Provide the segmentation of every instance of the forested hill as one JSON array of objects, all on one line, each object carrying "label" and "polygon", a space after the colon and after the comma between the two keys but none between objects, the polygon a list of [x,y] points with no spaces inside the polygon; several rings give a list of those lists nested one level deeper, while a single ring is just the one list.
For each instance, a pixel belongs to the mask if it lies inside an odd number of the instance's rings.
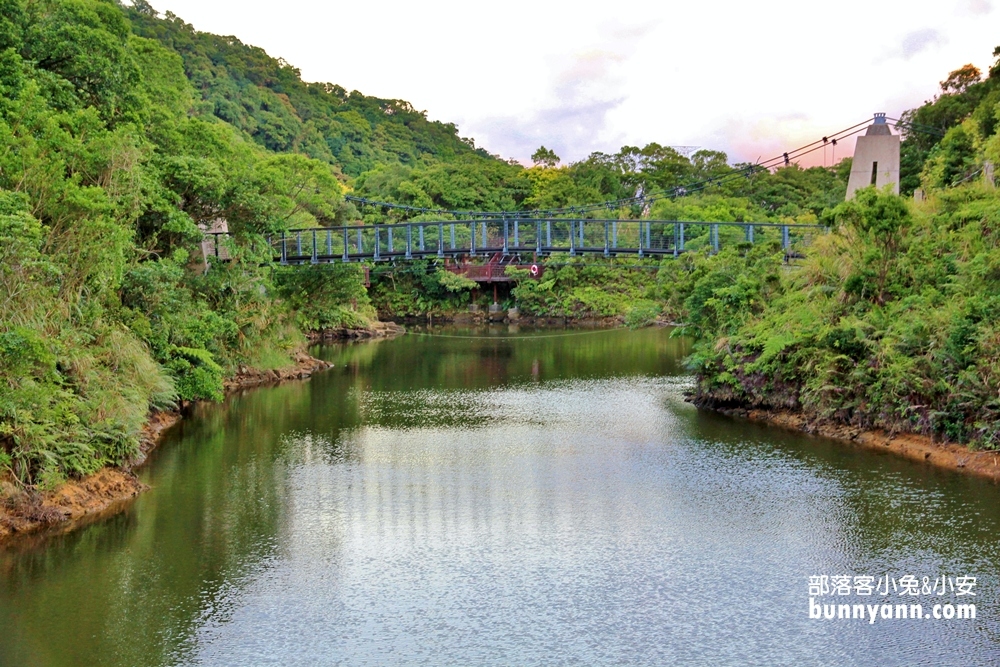
[{"label": "forested hill", "polygon": [[418,165],[429,160],[449,160],[468,154],[493,159],[485,150],[475,149],[472,140],[460,138],[455,124],[430,121],[407,101],[366,96],[357,91],[349,92],[334,83],[303,83],[298,68],[268,55],[262,48],[244,44],[234,36],[221,36],[198,31],[168,11],[162,18],[145,0],[137,0],[125,11],[135,35],[154,39],[182,56],[185,73],[202,99],[196,106],[202,113],[210,113],[246,132],[259,144],[275,152],[298,152],[339,166],[345,175],[356,176],[380,164]]},{"label": "forested hill", "polygon": [[[829,168],[789,166],[745,174],[721,152],[703,150],[688,157],[664,145],[628,146],[562,166],[553,152],[540,147],[530,168],[504,161],[460,138],[454,125],[429,121],[405,102],[372,98],[327,84],[303,83],[296,69],[234,38],[199,33],[174,16],[161,17],[141,0],[128,8],[112,0],[0,0],[0,503],[7,483],[47,486],[134,458],[149,409],[222,396],[225,378],[248,366],[266,370],[289,364],[289,352],[304,343],[304,330],[363,325],[374,315],[371,297],[390,314],[437,312],[468,301],[432,262],[408,264],[404,277],[383,273],[366,291],[357,265],[275,267],[255,239],[289,229],[384,219],[384,213],[354,210],[342,197],[348,188],[374,198],[420,206],[462,209],[554,208],[623,198],[704,181],[714,185],[676,200],[661,199],[649,210],[603,210],[593,215],[649,215],[680,220],[817,222],[843,200],[850,160]],[[940,248],[971,248],[969,239],[991,241],[997,213],[997,191],[979,191],[975,176],[988,159],[999,164],[995,93],[1000,78],[995,68],[984,82],[979,71],[957,71],[936,101],[909,116],[914,128],[929,123],[934,134],[906,136],[906,170],[941,206],[955,206],[954,218],[925,225],[933,236],[961,227],[961,237],[940,239]],[[744,267],[728,271],[727,256],[687,256],[657,274],[629,273],[626,267],[564,267],[543,282],[525,281],[520,305],[575,316],[622,316],[635,301],[671,309],[682,321],[698,322],[699,302],[686,300],[685,285],[726,314],[725,326],[739,327],[773,300],[754,291],[781,283],[781,248],[756,244],[770,272],[756,285]],[[993,267],[976,274],[977,260],[947,258],[937,247],[914,255],[913,267],[939,267],[941,291],[965,284],[994,294]],[[830,269],[829,294],[837,294],[840,279],[867,299],[876,278],[879,310],[894,298],[887,264],[864,255],[857,259],[858,274]],[[229,261],[206,266],[199,258],[203,229],[224,219],[233,235]],[[996,303],[987,296],[970,321],[995,322]],[[969,264],[967,282],[950,282],[952,267]],[[725,328],[703,325],[703,338],[725,333]],[[869,303],[851,294],[835,303]],[[924,322],[926,311],[904,315]],[[955,328],[972,332],[957,315]],[[975,306],[952,298],[954,308]]]}]

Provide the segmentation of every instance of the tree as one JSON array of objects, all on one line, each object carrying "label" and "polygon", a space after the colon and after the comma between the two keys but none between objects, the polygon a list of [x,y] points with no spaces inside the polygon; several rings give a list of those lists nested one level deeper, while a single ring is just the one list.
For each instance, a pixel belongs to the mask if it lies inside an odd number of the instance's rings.
[{"label": "tree", "polygon": [[136,120],[139,109],[145,102],[137,93],[140,81],[140,72],[129,48],[130,24],[114,4],[92,0],[43,0],[28,5],[28,26],[25,32],[21,56],[40,70],[46,70],[55,76],[37,78],[45,83],[46,94],[59,106],[65,108],[92,106],[98,110],[104,120],[113,123],[123,120]]},{"label": "tree", "polygon": [[[871,187],[858,190],[854,199],[841,204],[833,211],[836,221],[853,229],[861,238],[862,257],[857,271],[845,281],[845,291],[858,293],[871,299],[878,305],[884,305],[887,300],[887,280],[902,245],[902,237],[913,221],[905,200],[889,191],[888,187],[882,190]],[[873,278],[874,284],[870,289],[866,289]]]},{"label": "tree", "polygon": [[543,145],[541,146],[532,154],[531,159],[536,166],[555,167],[560,161],[559,156],[552,150],[547,148]]},{"label": "tree", "polygon": [[951,72],[948,76],[945,81],[940,82],[941,89],[946,93],[952,93],[959,94],[963,93],[972,85],[981,81],[981,72],[978,68],[971,64],[966,64],[960,68]]},{"label": "tree", "polygon": [[694,168],[694,177],[699,180],[718,177],[729,173],[732,171],[728,164],[728,157],[725,152],[702,149],[694,153],[691,158],[691,162]]}]

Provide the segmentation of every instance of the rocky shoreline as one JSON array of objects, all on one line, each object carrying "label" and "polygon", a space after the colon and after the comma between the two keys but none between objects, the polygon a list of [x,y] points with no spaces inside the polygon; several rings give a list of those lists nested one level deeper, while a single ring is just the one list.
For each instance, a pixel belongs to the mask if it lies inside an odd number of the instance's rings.
[{"label": "rocky shoreline", "polygon": [[405,329],[394,321],[378,321],[366,328],[344,328],[326,329],[308,332],[307,337],[312,343],[333,342],[351,340],[368,340],[394,337],[405,333]]},{"label": "rocky shoreline", "polygon": [[[105,468],[83,479],[67,481],[56,489],[48,492],[20,489],[8,481],[0,480],[0,543],[9,539],[39,532],[67,532],[81,525],[117,511],[133,498],[147,488],[132,471],[144,462],[149,452],[156,447],[163,432],[180,420],[187,405],[182,405],[179,410],[166,412],[152,411],[141,435],[139,455],[123,467]],[[280,383],[289,380],[306,378],[319,371],[329,368],[332,364],[315,358],[300,350],[292,356],[294,363],[287,368],[264,371],[240,366],[237,374],[223,383],[227,394],[250,388]]]},{"label": "rocky shoreline", "polygon": [[937,467],[974,475],[1000,482],[1000,451],[974,451],[963,445],[949,442],[942,442],[926,435],[910,433],[893,433],[880,429],[866,429],[826,419],[810,416],[802,412],[784,409],[733,407],[716,402],[708,397],[692,395],[687,399],[700,408],[713,410],[722,414],[789,429],[839,440],[869,449],[889,452],[902,457]]}]

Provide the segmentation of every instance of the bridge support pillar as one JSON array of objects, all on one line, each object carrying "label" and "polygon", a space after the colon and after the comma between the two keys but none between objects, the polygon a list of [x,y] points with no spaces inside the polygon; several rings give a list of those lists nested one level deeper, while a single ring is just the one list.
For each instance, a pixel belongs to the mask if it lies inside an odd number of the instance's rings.
[{"label": "bridge support pillar", "polygon": [[569,226],[569,242],[570,246],[569,251],[570,256],[576,256],[575,238],[575,222],[571,220],[568,222]]},{"label": "bridge support pillar", "polygon": [[346,226],[343,230],[343,256],[342,258],[344,262],[349,262],[349,232]]},{"label": "bridge support pillar", "polygon": [[444,242],[443,227],[443,223],[439,223],[438,228],[438,257],[444,257]]},{"label": "bridge support pillar", "polygon": [[505,216],[503,219],[503,253],[506,255],[509,249],[508,239],[509,231],[509,222]]},{"label": "bridge support pillar", "polygon": [[787,251],[790,247],[790,243],[789,228],[787,225],[782,225],[781,229],[782,239],[782,248]]},{"label": "bridge support pillar", "polygon": [[380,258],[380,233],[379,226],[375,224],[374,229],[374,252],[373,259],[377,262]]},{"label": "bridge support pillar", "polygon": [[312,264],[318,264],[317,241],[316,234],[316,230],[312,230],[312,250],[310,262]]},{"label": "bridge support pillar", "polygon": [[604,256],[607,257],[610,255],[610,225],[608,221],[605,221],[604,224],[605,239],[604,240]]},{"label": "bridge support pillar", "polygon": [[713,254],[717,254],[719,251],[719,227],[716,223],[710,226],[710,232]]},{"label": "bridge support pillar", "polygon": [[746,226],[746,241],[752,244],[754,243],[754,225],[750,224]]},{"label": "bridge support pillar", "polygon": [[412,226],[409,224],[407,224],[406,229],[406,250],[405,255],[406,259],[412,259]]},{"label": "bridge support pillar", "polygon": [[281,241],[281,259],[280,263],[283,265],[288,265],[287,256],[287,241],[285,232],[282,232]]}]

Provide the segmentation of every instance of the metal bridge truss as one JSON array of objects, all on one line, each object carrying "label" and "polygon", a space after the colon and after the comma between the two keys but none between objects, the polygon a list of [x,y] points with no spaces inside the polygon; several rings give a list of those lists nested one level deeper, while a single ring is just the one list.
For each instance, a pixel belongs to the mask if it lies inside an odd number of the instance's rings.
[{"label": "metal bridge truss", "polygon": [[[685,222],[660,220],[518,219],[442,221],[312,228],[288,231],[267,239],[276,262],[288,264],[399,260],[491,256],[497,254],[542,257],[553,254],[654,257],[677,256],[687,251],[710,249],[717,253],[722,245],[738,243],[779,242],[788,255],[828,228],[821,225],[766,223],[711,222]],[[209,232],[209,252],[220,258],[226,255],[227,245],[232,242],[228,232]]]}]

